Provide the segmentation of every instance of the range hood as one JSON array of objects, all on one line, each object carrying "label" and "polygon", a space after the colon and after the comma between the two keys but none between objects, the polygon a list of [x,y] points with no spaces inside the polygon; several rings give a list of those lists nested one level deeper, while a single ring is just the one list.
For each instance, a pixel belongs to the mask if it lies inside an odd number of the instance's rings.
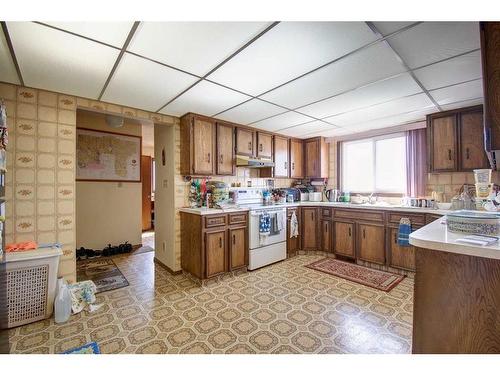
[{"label": "range hood", "polygon": [[251,158],[247,156],[236,155],[236,166],[238,167],[257,168],[261,168],[274,167],[274,162],[270,159],[263,159]]}]

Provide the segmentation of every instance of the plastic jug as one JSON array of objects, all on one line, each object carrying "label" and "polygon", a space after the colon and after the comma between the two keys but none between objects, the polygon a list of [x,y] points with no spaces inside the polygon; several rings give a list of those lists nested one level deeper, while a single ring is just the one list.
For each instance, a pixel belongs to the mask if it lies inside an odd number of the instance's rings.
[{"label": "plastic jug", "polygon": [[57,293],[56,298],[54,303],[55,313],[55,322],[59,324],[60,323],[65,323],[69,318],[71,314],[71,304],[72,306],[71,298],[71,294],[66,283],[63,278],[58,278],[57,283]]}]

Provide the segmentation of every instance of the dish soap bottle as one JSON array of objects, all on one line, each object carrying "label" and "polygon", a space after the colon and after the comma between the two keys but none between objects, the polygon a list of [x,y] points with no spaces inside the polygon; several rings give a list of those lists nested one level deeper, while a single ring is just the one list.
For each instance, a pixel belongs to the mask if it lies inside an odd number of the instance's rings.
[{"label": "dish soap bottle", "polygon": [[71,306],[72,304],[71,299],[71,295],[67,285],[62,277],[57,279],[57,294],[54,305],[55,313],[55,321],[57,324],[61,323],[65,323],[69,318],[71,314]]}]

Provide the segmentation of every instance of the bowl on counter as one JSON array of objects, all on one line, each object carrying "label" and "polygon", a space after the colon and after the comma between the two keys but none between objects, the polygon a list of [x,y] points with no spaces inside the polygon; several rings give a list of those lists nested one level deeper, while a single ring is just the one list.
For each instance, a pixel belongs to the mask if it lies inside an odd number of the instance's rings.
[{"label": "bowl on counter", "polygon": [[456,233],[489,235],[496,236],[500,234],[500,215],[491,213],[483,213],[475,211],[461,210],[446,214],[447,227],[448,231]]}]

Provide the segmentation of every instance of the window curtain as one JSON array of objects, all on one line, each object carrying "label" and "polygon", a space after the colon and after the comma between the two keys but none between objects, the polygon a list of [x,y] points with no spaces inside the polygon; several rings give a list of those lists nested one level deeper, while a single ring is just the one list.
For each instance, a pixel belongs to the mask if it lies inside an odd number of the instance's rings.
[{"label": "window curtain", "polygon": [[407,131],[406,140],[406,157],[407,179],[407,196],[410,197],[426,196],[427,170],[427,164],[426,129],[424,128]]}]

